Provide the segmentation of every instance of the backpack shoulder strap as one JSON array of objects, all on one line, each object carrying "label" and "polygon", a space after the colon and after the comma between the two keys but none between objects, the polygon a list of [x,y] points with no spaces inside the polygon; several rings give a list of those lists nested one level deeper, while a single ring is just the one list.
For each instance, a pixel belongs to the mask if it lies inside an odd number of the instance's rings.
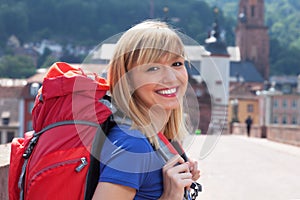
[{"label": "backpack shoulder strap", "polygon": [[89,126],[100,127],[100,125],[92,122],[80,120],[67,120],[65,121],[61,121],[53,123],[45,127],[41,130],[33,134],[33,136],[29,143],[29,144],[23,155],[23,158],[28,159],[30,156],[34,148],[37,143],[40,136],[45,132],[51,129],[59,126],[66,125],[78,124],[85,125]]},{"label": "backpack shoulder strap", "polygon": [[[172,141],[170,142],[162,133],[158,133],[158,139],[160,146],[161,147],[157,150],[165,161],[166,162],[170,159],[175,155],[178,154],[187,162],[188,160],[188,158],[181,145],[176,141]],[[195,200],[198,195],[199,194],[197,193],[202,191],[202,187],[199,183],[195,182],[194,181],[190,187],[194,190],[192,192],[190,191],[185,190],[184,199],[187,200]]]},{"label": "backpack shoulder strap", "polygon": [[100,171],[100,156],[106,137],[109,133],[110,129],[117,124],[113,121],[112,117],[109,117],[101,126],[101,128],[98,128],[97,132],[94,138],[91,149],[90,158],[90,163],[86,180],[85,189],[84,199],[87,200],[91,200],[93,196],[99,181]]}]

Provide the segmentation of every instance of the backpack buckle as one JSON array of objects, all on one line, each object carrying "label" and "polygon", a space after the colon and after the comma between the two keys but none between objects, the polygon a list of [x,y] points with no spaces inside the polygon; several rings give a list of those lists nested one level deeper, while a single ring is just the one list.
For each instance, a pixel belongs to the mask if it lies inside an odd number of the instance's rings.
[{"label": "backpack buckle", "polygon": [[195,200],[198,195],[199,194],[197,193],[202,191],[202,187],[201,184],[197,183],[198,182],[193,182],[191,186],[189,187],[193,189],[193,192],[191,194],[192,200]]},{"label": "backpack buckle", "polygon": [[28,147],[27,148],[22,156],[23,158],[28,159],[32,153],[35,146],[39,138],[39,135],[34,135],[36,136],[33,136],[29,143]]}]

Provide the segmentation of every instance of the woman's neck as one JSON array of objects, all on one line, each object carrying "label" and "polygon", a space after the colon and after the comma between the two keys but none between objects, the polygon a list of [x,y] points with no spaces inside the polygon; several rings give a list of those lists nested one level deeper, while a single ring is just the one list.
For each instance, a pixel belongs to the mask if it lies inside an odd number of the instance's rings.
[{"label": "woman's neck", "polygon": [[157,132],[164,132],[165,128],[166,125],[169,120],[171,114],[171,110],[167,110],[163,109],[159,106],[152,106],[149,110],[148,112],[149,114],[151,124],[152,124]]}]

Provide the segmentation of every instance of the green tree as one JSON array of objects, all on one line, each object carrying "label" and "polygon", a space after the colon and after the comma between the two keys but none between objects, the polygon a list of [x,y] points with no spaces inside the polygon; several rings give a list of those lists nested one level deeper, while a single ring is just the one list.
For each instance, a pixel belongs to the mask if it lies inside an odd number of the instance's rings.
[{"label": "green tree", "polygon": [[292,75],[296,75],[300,74],[300,68],[299,61],[300,49],[296,48],[292,48],[288,49],[282,47],[278,49],[279,53],[276,55],[276,59],[273,60],[272,67],[272,74],[279,74]]},{"label": "green tree", "polygon": [[48,55],[44,61],[44,63],[39,67],[42,68],[48,68],[55,62],[60,61],[58,59],[50,55]]},{"label": "green tree", "polygon": [[44,65],[45,61],[49,58],[47,57],[50,57],[52,52],[49,48],[45,48],[43,54],[38,58],[37,65],[39,69],[40,67],[40,66]]},{"label": "green tree", "polygon": [[4,3],[0,3],[0,36],[1,46],[5,45],[5,42],[9,36],[14,35],[16,35],[20,40],[26,39],[26,35],[28,34],[28,19],[26,10],[24,10],[25,6],[25,4],[21,2],[19,2],[13,5],[14,6]]},{"label": "green tree", "polygon": [[13,78],[27,78],[35,73],[36,70],[34,64],[33,60],[30,57],[26,56],[18,56],[6,55],[8,56],[3,56],[0,61],[0,77]]},{"label": "green tree", "polygon": [[45,48],[44,53],[39,57],[37,66],[39,67],[37,68],[49,68],[54,62],[59,61],[59,59],[54,57],[52,54],[52,52],[49,48]]}]

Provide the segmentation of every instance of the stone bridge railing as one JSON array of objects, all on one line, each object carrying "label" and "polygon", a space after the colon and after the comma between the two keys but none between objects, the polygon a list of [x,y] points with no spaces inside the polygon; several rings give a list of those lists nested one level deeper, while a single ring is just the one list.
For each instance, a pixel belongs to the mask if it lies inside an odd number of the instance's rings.
[{"label": "stone bridge railing", "polygon": [[0,145],[0,199],[3,200],[8,200],[8,172],[9,168],[10,152],[10,144],[2,144],[4,145]]},{"label": "stone bridge railing", "polygon": [[[270,140],[278,142],[292,145],[300,147],[300,126],[294,125],[269,125],[263,129],[263,127],[257,125],[253,125],[250,132],[250,136],[253,137],[266,138]],[[247,135],[246,128],[245,124],[241,123],[233,123],[231,133],[234,134],[243,135]]]}]

